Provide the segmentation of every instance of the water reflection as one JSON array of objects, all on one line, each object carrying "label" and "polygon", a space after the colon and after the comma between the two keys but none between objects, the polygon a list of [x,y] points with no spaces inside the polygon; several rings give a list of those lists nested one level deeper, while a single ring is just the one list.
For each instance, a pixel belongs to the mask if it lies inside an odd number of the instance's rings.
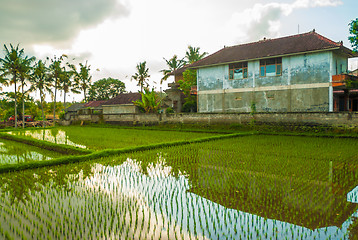
[{"label": "water reflection", "polygon": [[66,131],[56,128],[51,128],[53,129],[32,130],[23,131],[15,132],[8,132],[9,134],[30,137],[40,140],[46,141],[58,144],[63,144],[77,147],[82,148],[87,148],[84,145],[75,143],[71,141],[66,133]]},{"label": "water reflection", "polygon": [[52,158],[61,156],[61,154],[45,150],[39,148],[16,142],[5,140],[0,140],[0,164],[12,164],[28,162],[33,161],[43,161],[48,160]]},{"label": "water reflection", "polygon": [[[357,215],[356,204],[346,202],[345,188],[338,188],[330,183],[288,179],[283,179],[252,172],[238,172],[229,167],[222,168],[198,164],[194,167],[177,169],[175,175],[173,167],[166,163],[166,159],[160,154],[156,161],[144,164],[128,158],[122,164],[111,166],[100,164],[87,165],[77,168],[60,168],[41,170],[36,172],[26,171],[37,191],[28,191],[29,196],[26,201],[11,203],[10,185],[14,176],[8,174],[8,180],[2,190],[0,217],[0,237],[5,235],[5,231],[15,237],[24,236],[28,238],[40,237],[44,234],[52,238],[91,239],[97,238],[125,239],[133,237],[135,239],[187,239],[191,238],[210,239],[347,239],[349,235],[348,229],[354,225]],[[315,219],[331,219],[334,215],[338,216],[330,222]],[[294,211],[298,211],[296,219]],[[19,233],[12,231],[17,228]]]}]

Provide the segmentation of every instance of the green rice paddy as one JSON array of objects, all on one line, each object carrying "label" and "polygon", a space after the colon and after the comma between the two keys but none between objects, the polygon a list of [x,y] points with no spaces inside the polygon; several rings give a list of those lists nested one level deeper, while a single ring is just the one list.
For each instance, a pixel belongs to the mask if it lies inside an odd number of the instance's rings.
[{"label": "green rice paddy", "polygon": [[[271,239],[355,239],[358,213],[358,139],[290,136],[252,135],[227,138],[142,151],[130,152],[83,162],[0,174],[0,239]],[[144,130],[93,128],[87,126],[77,139],[72,136],[71,127],[57,130],[66,131],[67,140],[93,149],[92,140],[84,141],[79,140],[84,136],[108,134],[113,141],[115,133],[109,134],[108,130],[120,132],[123,139],[131,139],[133,132]],[[180,140],[213,135],[160,131],[147,131],[141,135],[145,140],[133,140],[130,144],[144,145],[159,132],[157,137],[168,135],[169,141]],[[74,132],[81,132],[81,127],[74,127]],[[111,143],[111,148],[125,145]]]},{"label": "green rice paddy", "polygon": [[173,132],[153,130],[124,129],[118,128],[110,128],[88,127],[73,126],[69,127],[66,127],[47,129],[12,132],[13,135],[24,136],[59,144],[64,144],[83,148],[87,148],[95,150],[108,149],[114,149],[151,144],[156,143],[169,142],[181,140],[186,140],[204,137],[213,135],[212,133],[184,132]]},{"label": "green rice paddy", "polygon": [[62,154],[55,152],[46,150],[36,147],[3,139],[0,139],[0,165],[15,164],[36,161],[43,161],[62,156]]}]

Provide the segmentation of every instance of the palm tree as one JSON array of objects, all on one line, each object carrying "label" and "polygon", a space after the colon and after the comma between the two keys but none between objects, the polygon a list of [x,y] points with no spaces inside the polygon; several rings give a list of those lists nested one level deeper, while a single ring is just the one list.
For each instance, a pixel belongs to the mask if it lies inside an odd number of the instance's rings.
[{"label": "palm tree", "polygon": [[[144,88],[148,88],[148,84],[149,85],[147,81],[149,79],[150,75],[148,74],[149,70],[146,66],[146,61],[139,63],[136,67],[137,71],[138,72],[133,75],[132,75],[131,79],[138,81],[137,87],[138,86],[142,87],[141,88],[140,92],[143,93],[143,88]],[[144,87],[144,83],[146,86]]]},{"label": "palm tree", "polygon": [[17,79],[18,74],[19,75],[20,71],[20,67],[22,60],[21,60],[24,56],[24,49],[19,49],[19,45],[18,44],[15,48],[11,43],[10,45],[10,49],[4,44],[5,53],[5,57],[0,59],[2,73],[2,77],[3,79],[9,76],[13,77],[10,80],[10,84],[14,84],[15,88],[14,95],[15,101],[15,128],[17,128],[17,85],[16,87]]},{"label": "palm tree", "polygon": [[22,123],[23,129],[25,126],[25,102],[24,98],[25,96],[24,87],[26,84],[26,80],[29,80],[30,78],[30,73],[32,69],[32,64],[35,60],[35,57],[30,57],[30,59],[27,55],[26,57],[22,58],[20,62],[21,62],[19,70],[19,76],[21,85],[22,105]]},{"label": "palm tree", "polygon": [[87,60],[85,65],[81,64],[83,63],[79,63],[80,68],[78,73],[77,71],[75,65],[69,65],[70,69],[71,68],[74,75],[74,78],[75,82],[83,92],[84,96],[84,101],[85,103],[87,99],[86,95],[86,91],[91,85],[91,81],[92,77],[89,72],[90,70],[90,65],[87,65]]},{"label": "palm tree", "polygon": [[186,63],[189,64],[191,64],[205,57],[205,56],[209,53],[205,52],[201,54],[200,51],[199,53],[200,47],[198,47],[196,48],[189,45],[188,47],[188,51],[187,49],[185,57],[187,59]]},{"label": "palm tree", "polygon": [[74,93],[78,93],[80,92],[76,91],[76,84],[73,84],[72,80],[73,72],[71,71],[67,71],[64,67],[60,75],[60,87],[63,91],[64,95],[64,107],[66,110],[66,96],[69,91],[76,92]]},{"label": "palm tree", "polygon": [[45,92],[47,92],[52,93],[51,88],[51,84],[50,80],[48,76],[48,70],[44,63],[40,60],[36,63],[31,79],[30,79],[32,87],[31,85],[30,91],[32,91],[39,90],[40,94],[40,98],[42,114],[42,124],[44,128],[45,126],[44,107],[43,105],[45,97]]},{"label": "palm tree", "polygon": [[183,59],[178,59],[177,55],[175,55],[169,60],[162,58],[165,60],[168,67],[168,69],[159,70],[164,74],[164,76],[161,80],[160,84],[162,84],[163,81],[167,80],[171,73],[176,70],[184,66],[185,62],[183,57]]},{"label": "palm tree", "polygon": [[[8,86],[9,84],[6,78],[3,77],[3,73],[1,72],[3,72],[1,66],[0,69],[0,84],[4,86]],[[2,90],[2,88],[0,85],[0,90]]]},{"label": "palm tree", "polygon": [[55,125],[56,108],[56,104],[57,90],[60,86],[61,76],[63,70],[61,66],[63,58],[67,56],[63,55],[59,58],[56,57],[56,56],[52,59],[51,60],[52,63],[49,65],[49,69],[51,73],[51,78],[54,89],[54,99],[53,118],[54,123]]}]

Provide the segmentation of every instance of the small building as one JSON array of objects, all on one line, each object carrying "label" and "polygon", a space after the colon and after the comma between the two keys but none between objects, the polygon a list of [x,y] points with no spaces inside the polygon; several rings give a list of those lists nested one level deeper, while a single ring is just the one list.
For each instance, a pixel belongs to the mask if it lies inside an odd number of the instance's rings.
[{"label": "small building", "polygon": [[[85,104],[86,103],[77,103],[73,104],[69,107],[65,109],[65,113],[64,118],[65,120],[69,120],[72,118],[70,117],[75,117],[78,113],[79,110],[84,108]],[[53,114],[52,117],[53,119]]]},{"label": "small building", "polygon": [[139,93],[122,93],[117,96],[116,97],[106,101],[106,103],[102,105],[103,110],[103,114],[114,114],[133,113],[139,113],[138,107],[134,105],[133,101],[141,100],[141,94]]},{"label": "small building", "polygon": [[328,112],[346,110],[357,110],[358,104],[355,84],[348,84],[358,81],[355,77],[348,75],[348,58],[358,57],[358,54],[343,46],[343,42],[335,42],[313,31],[311,32],[285,37],[273,39],[266,39],[256,42],[226,47],[188,66],[190,68],[197,70],[198,112],[251,112],[254,105],[257,112]]}]

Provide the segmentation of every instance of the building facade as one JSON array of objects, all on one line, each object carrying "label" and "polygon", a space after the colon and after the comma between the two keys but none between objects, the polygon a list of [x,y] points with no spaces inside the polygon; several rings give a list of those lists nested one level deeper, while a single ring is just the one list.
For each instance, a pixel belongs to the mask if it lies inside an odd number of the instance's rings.
[{"label": "building facade", "polygon": [[[191,68],[197,69],[198,112],[250,112],[254,110],[258,112],[325,112],[334,111],[335,102],[335,90],[332,81],[334,75],[348,74],[348,58],[358,56],[349,49],[344,47],[341,42],[336,43],[312,31],[312,32],[276,39],[267,39],[257,42],[229,47],[223,49],[191,65]],[[336,90],[342,91],[342,87]]]}]

